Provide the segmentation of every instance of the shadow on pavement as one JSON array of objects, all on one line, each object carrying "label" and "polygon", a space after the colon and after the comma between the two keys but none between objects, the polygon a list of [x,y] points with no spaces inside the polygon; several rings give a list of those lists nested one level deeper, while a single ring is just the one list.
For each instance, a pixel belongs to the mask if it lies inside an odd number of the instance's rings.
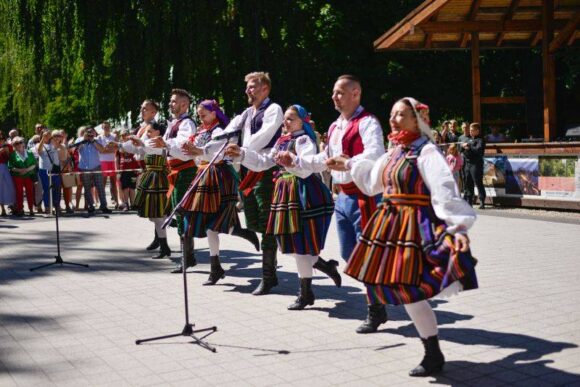
[{"label": "shadow on pavement", "polygon": [[[552,360],[540,360],[545,356],[560,352],[566,349],[577,348],[577,344],[562,342],[556,342],[521,334],[488,331],[483,329],[461,328],[444,328],[439,330],[442,352],[451,355],[450,350],[446,351],[446,342],[468,345],[488,346],[492,348],[513,349],[517,351],[503,358],[489,362],[474,362],[466,360],[454,361],[448,361],[443,372],[439,375],[433,376],[436,384],[448,384],[455,385],[459,383],[467,385],[513,385],[519,382],[527,381],[535,385],[567,385],[573,383],[580,383],[580,375],[548,367]],[[389,333],[416,338],[417,334],[413,324],[395,329],[386,329]],[[423,353],[418,353],[417,358],[419,363]]]}]

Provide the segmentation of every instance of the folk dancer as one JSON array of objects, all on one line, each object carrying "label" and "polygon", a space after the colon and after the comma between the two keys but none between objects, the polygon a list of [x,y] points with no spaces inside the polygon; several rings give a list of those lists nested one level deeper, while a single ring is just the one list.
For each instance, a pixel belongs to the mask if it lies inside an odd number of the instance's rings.
[{"label": "folk dancer", "polygon": [[370,304],[383,304],[404,305],[418,332],[425,348],[425,354],[421,364],[409,372],[410,376],[427,376],[442,369],[445,361],[439,347],[436,317],[427,300],[436,296],[442,297],[464,290],[477,288],[477,281],[474,268],[477,262],[470,253],[467,232],[476,219],[475,211],[461,197],[453,175],[442,153],[432,141],[427,106],[410,97],[399,100],[393,107],[390,118],[391,133],[388,138],[395,146],[377,161],[339,157],[338,163],[346,166],[358,187],[368,195],[383,194],[382,203],[367,224],[344,272],[365,284]]},{"label": "folk dancer", "polygon": [[196,187],[186,198],[182,208],[188,213],[185,217],[186,237],[203,238],[207,237],[210,251],[211,271],[208,280],[202,285],[214,285],[220,279],[225,277],[225,272],[221,265],[219,257],[219,233],[230,234],[244,238],[252,243],[259,252],[259,239],[255,233],[241,227],[237,212],[239,176],[232,166],[231,159],[220,154],[211,166],[210,162],[228,140],[227,138],[219,139],[229,121],[215,100],[204,100],[198,105],[197,110],[201,123],[196,134],[190,137],[189,141],[184,144],[182,149],[184,153],[195,157],[196,164],[198,168],[197,175],[204,173]]},{"label": "folk dancer", "polygon": [[[166,148],[170,170],[169,177],[169,187],[168,196],[170,200],[168,211],[176,207],[187,190],[196,173],[195,163],[192,156],[187,155],[182,152],[182,146],[190,137],[196,133],[196,126],[189,114],[189,107],[192,101],[192,97],[185,89],[172,89],[169,105],[170,111],[173,118],[169,123],[166,131],[163,137],[158,137],[154,140],[157,147]],[[171,273],[180,273],[188,268],[196,265],[193,247],[193,237],[185,237],[185,225],[183,216],[177,212],[176,217],[178,233],[182,242],[182,248],[185,267],[180,262]]]},{"label": "folk dancer", "polygon": [[[366,195],[359,190],[353,181],[350,172],[335,163],[333,157],[345,154],[355,160],[364,159],[374,162],[385,153],[383,132],[380,124],[376,117],[364,109],[360,104],[362,92],[360,81],[352,75],[341,75],[334,84],[332,98],[336,110],[340,112],[340,116],[330,127],[328,131],[328,146],[326,151],[313,156],[305,156],[292,160],[302,168],[316,172],[321,172],[329,168],[331,172],[333,183],[338,186],[339,192],[335,204],[335,213],[340,244],[341,255],[344,260],[348,260],[364,228],[376,207],[377,198]],[[384,306],[380,304],[369,304],[367,320],[357,328],[357,333],[368,333],[375,332],[379,325],[387,321],[387,314]],[[315,266],[325,273],[335,262],[325,262],[320,259]],[[283,160],[283,165],[288,165],[289,160]]]},{"label": "folk dancer", "polygon": [[[274,234],[280,253],[292,255],[296,261],[300,282],[298,297],[295,302],[288,306],[288,310],[302,310],[308,305],[314,305],[315,298],[312,288],[313,265],[318,261],[320,252],[324,246],[334,207],[331,193],[318,176],[311,171],[295,166],[282,169],[277,177],[273,192],[271,210],[266,228],[266,235]],[[277,156],[280,151],[291,152],[299,158],[317,153],[316,139],[314,131],[311,127],[308,112],[301,105],[291,105],[284,114],[284,134],[276,142],[269,153],[265,155],[250,149],[233,144],[228,146],[227,153],[233,156],[240,157],[242,164],[251,170],[258,171],[270,169],[277,164]]]},{"label": "folk dancer", "polygon": [[[128,141],[122,143],[118,143],[119,151],[127,152],[140,155],[145,164],[145,169],[138,184],[133,205],[137,208],[138,216],[149,219],[155,226],[155,240],[160,247],[159,254],[152,258],[157,259],[164,258],[171,255],[171,250],[167,242],[167,235],[166,231],[162,226],[166,218],[166,212],[168,201],[167,193],[169,188],[167,158],[167,152],[165,148],[161,148],[155,147],[154,139],[163,136],[166,131],[166,127],[160,123],[154,122],[147,125],[147,128],[140,139],[135,135]],[[146,250],[152,250],[148,246]]]},{"label": "folk dancer", "polygon": [[[268,73],[262,72],[255,72],[245,75],[246,93],[250,107],[232,120],[226,129],[226,133],[241,130],[241,145],[248,150],[259,152],[264,155],[269,153],[281,134],[283,115],[282,108],[268,97],[271,90],[271,80]],[[242,166],[241,171],[242,180],[239,187],[241,194],[246,222],[246,227],[251,230],[262,234],[261,248],[262,252],[262,279],[259,285],[251,294],[260,295],[268,294],[272,288],[278,285],[278,280],[276,274],[277,263],[276,256],[276,241],[273,235],[266,234],[266,225],[269,217],[273,185],[273,174],[277,167],[257,172]]]}]

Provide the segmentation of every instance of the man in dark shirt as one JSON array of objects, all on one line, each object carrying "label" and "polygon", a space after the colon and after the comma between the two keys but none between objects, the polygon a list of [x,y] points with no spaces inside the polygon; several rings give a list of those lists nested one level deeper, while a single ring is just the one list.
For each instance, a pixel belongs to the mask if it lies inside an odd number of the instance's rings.
[{"label": "man in dark shirt", "polygon": [[474,187],[477,186],[480,203],[479,209],[485,209],[485,188],[483,185],[483,168],[485,148],[485,141],[480,135],[480,123],[471,123],[469,131],[471,136],[467,138],[461,137],[465,141],[461,143],[461,147],[464,158],[464,172],[465,182],[464,198],[469,204],[473,204],[475,194]]}]

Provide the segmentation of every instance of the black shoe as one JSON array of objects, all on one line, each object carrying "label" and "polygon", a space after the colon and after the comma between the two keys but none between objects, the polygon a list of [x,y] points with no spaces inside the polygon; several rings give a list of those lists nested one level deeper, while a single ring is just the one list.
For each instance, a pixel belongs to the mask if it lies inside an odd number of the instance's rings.
[{"label": "black shoe", "polygon": [[225,278],[225,272],[221,266],[219,259],[219,256],[215,255],[217,256],[212,256],[210,257],[211,261],[211,269],[210,274],[208,280],[203,283],[204,286],[214,285],[221,279]]},{"label": "black shoe", "polygon": [[312,282],[312,278],[300,278],[300,290],[297,298],[294,303],[287,307],[288,310],[303,310],[306,306],[314,304],[315,298],[314,294],[311,287]]},{"label": "black shoe", "polygon": [[256,233],[248,229],[245,229],[238,226],[233,228],[231,235],[240,237],[248,241],[253,244],[256,250],[256,251],[260,251],[260,242],[258,237]]},{"label": "black shoe", "polygon": [[149,251],[154,250],[160,247],[160,243],[159,243],[157,231],[155,231],[155,234],[154,239],[151,243],[151,244],[146,247],[146,250]]},{"label": "black shoe", "polygon": [[278,280],[276,274],[276,268],[277,264],[276,257],[276,250],[264,250],[262,253],[262,268],[263,272],[262,276],[262,280],[259,285],[252,293],[254,295],[264,295],[269,293],[272,288],[278,285]]},{"label": "black shoe", "polygon": [[172,252],[167,243],[167,238],[158,238],[158,241],[160,246],[160,250],[158,255],[153,257],[153,259],[161,259],[170,256]]},{"label": "black shoe", "polygon": [[95,212],[95,208],[93,207],[89,207],[87,210],[87,211],[89,215],[93,215]]},{"label": "black shoe", "polygon": [[388,321],[387,313],[384,305],[380,304],[373,305],[368,305],[368,315],[366,320],[356,330],[356,332],[362,334],[372,333],[377,332],[378,326]]},{"label": "black shoe", "polygon": [[111,214],[112,212],[111,210],[105,207],[101,207],[100,209],[103,214]]},{"label": "black shoe", "polygon": [[337,287],[341,288],[342,279],[340,274],[337,269],[339,263],[335,260],[324,261],[320,256],[317,261],[313,266],[315,269],[319,270],[326,275],[331,278]]},{"label": "black shoe", "polygon": [[425,350],[425,354],[423,359],[420,364],[409,372],[409,376],[418,377],[424,377],[442,371],[445,361],[444,357],[440,349],[438,338],[437,336],[432,336],[426,339],[421,339]]},{"label": "black shoe", "polygon": [[485,209],[485,203],[483,202],[481,202],[480,206],[479,204],[479,209],[483,209],[481,210]]}]

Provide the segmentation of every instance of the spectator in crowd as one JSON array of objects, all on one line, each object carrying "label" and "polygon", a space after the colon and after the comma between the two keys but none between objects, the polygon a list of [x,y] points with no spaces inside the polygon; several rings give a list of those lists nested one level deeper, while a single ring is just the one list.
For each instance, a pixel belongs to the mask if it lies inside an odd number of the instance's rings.
[{"label": "spectator in crowd", "polygon": [[486,136],[486,142],[489,143],[502,143],[507,141],[506,136],[502,133],[501,132],[499,127],[495,125],[494,125],[490,127],[491,133]]},{"label": "spectator in crowd", "polygon": [[12,144],[15,138],[19,136],[19,131],[17,128],[13,128],[13,129],[9,131],[8,139],[7,140],[8,144]]},{"label": "spectator in crowd", "polygon": [[459,188],[459,192],[461,192],[461,171],[463,167],[463,158],[459,151],[456,143],[454,143],[449,145],[446,154],[446,160],[451,169],[454,178],[457,183]]},{"label": "spectator in crowd", "polygon": [[[75,210],[79,211],[80,207],[80,203],[81,197],[83,190],[83,185],[82,181],[81,176],[77,174],[76,176],[77,184],[75,194]],[[78,147],[72,147],[68,149],[70,154],[71,154],[73,162],[73,172],[80,172],[79,167],[79,161],[80,157]],[[86,126],[81,126],[77,131],[77,141],[82,141],[84,138]],[[85,203],[85,209],[87,209],[87,203]]]},{"label": "spectator in crowd", "polygon": [[34,135],[30,138],[27,144],[27,148],[30,149],[34,147],[35,145],[35,143],[33,141],[34,136],[38,136],[39,141],[43,133],[47,128],[44,124],[40,123],[37,123],[35,126],[35,131]]},{"label": "spectator in crowd", "polygon": [[94,202],[92,194],[92,187],[96,187],[100,201],[100,209],[103,213],[108,214],[112,212],[107,207],[107,202],[104,185],[103,177],[101,173],[102,169],[99,155],[106,150],[95,138],[96,133],[93,127],[87,127],[83,138],[77,139],[77,143],[79,155],[79,171],[82,173],[81,178],[84,189],[84,196],[87,208],[89,214],[95,214]]},{"label": "spectator in crowd", "polygon": [[[461,138],[461,135],[468,135],[469,133],[469,122],[466,122],[464,121],[461,126],[461,131],[460,136]],[[459,140],[458,140],[459,142],[461,141]]]},{"label": "spectator in crowd", "polygon": [[441,135],[443,143],[453,143],[458,141],[458,139],[459,135],[457,130],[458,128],[458,122],[455,120],[449,120],[448,130],[444,131],[441,132]]},{"label": "spectator in crowd", "polygon": [[434,139],[434,142],[437,144],[442,144],[443,142],[442,138],[440,134],[436,129],[432,129],[431,131]]},{"label": "spectator in crowd", "polygon": [[[45,213],[49,214],[50,202],[50,195],[52,191],[52,204],[56,211],[60,210],[61,188],[61,178],[60,174],[61,170],[61,165],[60,160],[64,158],[64,153],[66,152],[66,148],[62,143],[63,138],[62,133],[58,130],[49,131],[45,129],[39,143],[36,148],[39,155],[39,175],[43,190],[43,200],[45,208]],[[51,173],[51,178],[48,177]]]},{"label": "spectator in crowd", "polygon": [[1,208],[0,216],[7,216],[5,206],[12,206],[15,202],[15,193],[13,181],[7,165],[10,155],[13,150],[12,145],[8,144],[6,140],[7,140],[3,132],[0,132],[0,210]]},{"label": "spectator in crowd", "polygon": [[8,166],[11,172],[16,194],[14,210],[14,215],[23,217],[24,213],[23,205],[24,191],[26,192],[27,202],[30,216],[34,216],[34,187],[33,180],[37,175],[36,169],[37,163],[33,153],[25,148],[24,139],[18,136],[13,139],[14,152],[9,156]]},{"label": "spectator in crowd", "polygon": [[485,188],[483,184],[483,171],[485,147],[485,141],[480,135],[480,123],[472,123],[470,126],[470,137],[467,142],[461,144],[465,162],[464,174],[465,180],[465,199],[469,204],[473,204],[475,194],[474,187],[477,186],[480,203],[480,209],[485,209]]},{"label": "spectator in crowd", "polygon": [[[134,206],[136,184],[138,173],[133,169],[137,169],[140,167],[140,163],[135,158],[135,154],[129,152],[121,148],[118,154],[118,159],[120,170],[121,170],[120,181],[124,203],[119,207],[124,211],[128,211]],[[124,129],[121,133],[122,144],[130,140],[130,133],[128,129]]]},{"label": "spectator in crowd", "polygon": [[[68,215],[74,213],[74,210],[72,208],[72,198],[73,186],[76,185],[76,175],[68,175],[62,177],[62,186],[63,194],[65,205],[65,211]],[[65,150],[60,153],[61,160],[60,158],[61,171],[68,174],[69,173],[74,172],[74,160],[72,156],[71,152],[68,148],[68,136],[64,130],[59,130],[63,138],[63,143]]]},{"label": "spectator in crowd", "polygon": [[105,121],[102,124],[103,134],[97,137],[97,142],[103,147],[104,151],[99,153],[99,157],[103,173],[104,183],[106,185],[108,179],[110,182],[110,194],[115,208],[118,208],[118,196],[116,172],[116,149],[111,147],[107,147],[109,143],[118,141],[117,139],[111,131],[111,126],[109,122]]}]

